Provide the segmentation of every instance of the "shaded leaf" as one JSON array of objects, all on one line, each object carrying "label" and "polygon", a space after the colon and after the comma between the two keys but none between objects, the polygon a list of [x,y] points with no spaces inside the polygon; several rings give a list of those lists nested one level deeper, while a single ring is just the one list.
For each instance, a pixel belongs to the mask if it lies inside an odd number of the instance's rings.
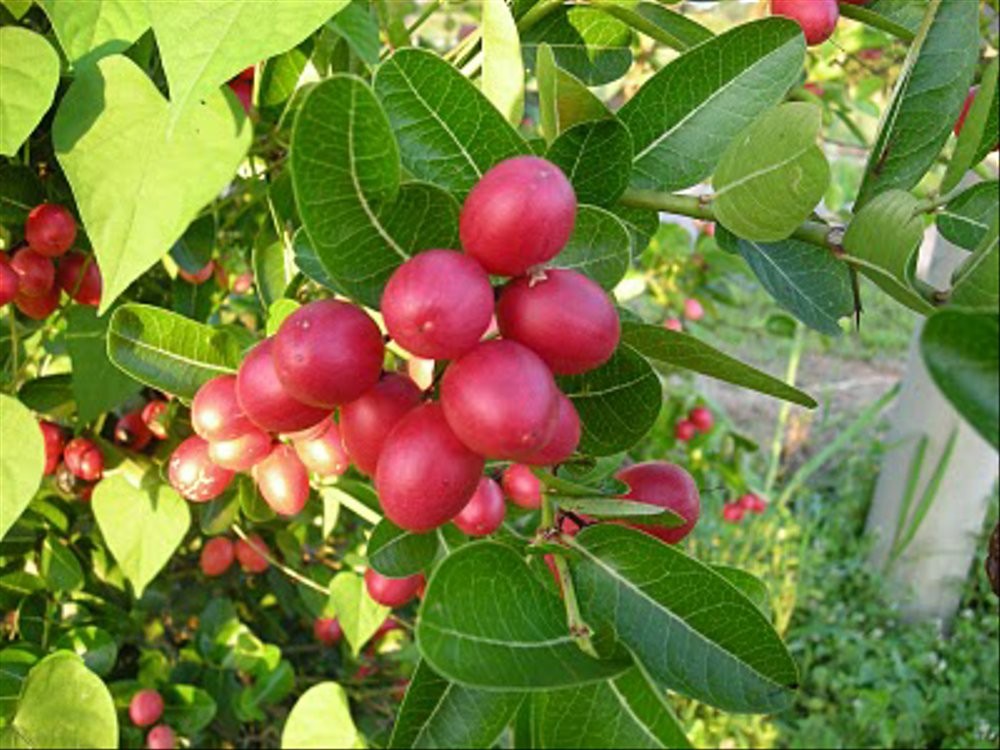
[{"label": "shaded leaf", "polygon": [[370,566],[382,575],[392,578],[404,578],[421,572],[432,563],[436,555],[438,547],[437,535],[433,532],[420,534],[401,529],[386,518],[376,525],[368,541],[367,550]]},{"label": "shaded leaf", "polygon": [[43,0],[40,4],[49,18],[61,46],[71,64],[78,69],[111,54],[124,53],[149,27],[149,16],[145,3],[132,0],[101,0],[97,2],[80,2],[76,0]]},{"label": "shaded leaf", "polygon": [[571,183],[580,203],[609,206],[616,202],[627,187],[631,170],[632,150],[631,138],[627,129],[616,118],[578,124],[563,131],[550,146],[546,154],[547,159],[560,167]]},{"label": "shaded leaf", "polygon": [[949,241],[968,250],[975,249],[985,235],[995,217],[1000,214],[1000,183],[996,179],[975,184],[952,199],[936,217],[937,227],[943,237]]},{"label": "shaded leaf", "polygon": [[631,239],[623,223],[611,212],[594,206],[582,205],[578,208],[573,232],[566,246],[551,263],[554,267],[573,269],[589,277],[607,290],[611,290],[623,277],[629,265]]},{"label": "shaded leaf", "polygon": [[542,43],[549,45],[554,54],[556,63],[588,86],[593,86],[608,83],[622,77],[632,65],[631,39],[633,34],[626,24],[596,9],[580,5],[559,8],[549,14],[522,35],[522,46],[528,68],[535,69],[538,46]]},{"label": "shaded leaf", "polygon": [[98,317],[95,309],[89,306],[74,305],[67,307],[66,314],[68,324],[65,337],[72,364],[72,386],[74,398],[77,404],[79,421],[89,423],[101,414],[116,407],[141,390],[141,384],[113,364],[108,356],[106,340],[110,316]]}]

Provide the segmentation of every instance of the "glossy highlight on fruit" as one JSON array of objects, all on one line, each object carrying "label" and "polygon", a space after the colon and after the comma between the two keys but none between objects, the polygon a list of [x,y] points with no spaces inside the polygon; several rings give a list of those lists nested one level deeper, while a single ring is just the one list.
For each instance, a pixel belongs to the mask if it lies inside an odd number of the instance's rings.
[{"label": "glossy highlight on fruit", "polygon": [[528,466],[521,464],[513,464],[504,471],[501,480],[501,484],[505,495],[515,504],[523,508],[531,510],[541,507],[542,486],[541,482],[534,474]]},{"label": "glossy highlight on fruit", "polygon": [[494,480],[487,477],[482,477],[475,492],[464,508],[453,520],[454,524],[464,533],[470,536],[485,536],[493,533],[502,525],[506,508],[503,493],[500,487]]},{"label": "glossy highlight on fruit", "polygon": [[123,415],[115,425],[114,438],[116,443],[132,450],[137,451],[143,451],[153,439],[153,435],[143,420],[141,410],[134,410]]},{"label": "glossy highlight on fruit", "polygon": [[86,481],[95,481],[102,477],[104,465],[103,455],[98,446],[87,438],[78,437],[71,440],[66,444],[63,453],[63,458],[67,467],[73,475]]},{"label": "glossy highlight on fruit", "polygon": [[18,297],[39,297],[49,294],[53,288],[55,281],[55,268],[51,259],[29,248],[25,247],[15,252],[10,262],[10,266],[18,275]]},{"label": "glossy highlight on fruit", "polygon": [[551,466],[564,462],[575,452],[579,444],[581,436],[581,423],[575,407],[569,398],[560,391],[557,395],[559,403],[555,429],[551,438],[541,449],[525,459],[524,463],[537,466]]},{"label": "glossy highlight on fruit", "polygon": [[161,440],[166,438],[168,434],[167,430],[168,426],[166,422],[169,406],[167,402],[159,399],[152,399],[142,408],[142,417],[150,431],[156,438]]},{"label": "glossy highlight on fruit", "polygon": [[209,457],[217,465],[233,471],[248,471],[270,453],[273,442],[270,434],[252,426],[247,432],[231,440],[209,442]]},{"label": "glossy highlight on fruit", "polygon": [[340,430],[336,422],[330,419],[321,433],[308,439],[298,439],[293,441],[293,447],[299,458],[309,472],[325,477],[342,475],[348,469],[350,461],[342,441]]},{"label": "glossy highlight on fruit", "polygon": [[425,585],[425,578],[423,574],[418,574],[404,578],[388,578],[369,568],[365,571],[364,580],[369,595],[374,601],[387,607],[396,608],[403,606],[416,597]]},{"label": "glossy highlight on fruit", "polygon": [[62,428],[58,425],[50,421],[40,420],[39,426],[42,433],[45,451],[45,463],[44,474],[49,475],[54,474],[62,457],[64,446],[64,437]]},{"label": "glossy highlight on fruit", "polygon": [[164,702],[162,696],[154,689],[143,689],[134,694],[129,704],[129,717],[136,726],[143,727],[153,725],[161,718],[164,708]]},{"label": "glossy highlight on fruit", "polygon": [[808,45],[817,45],[827,40],[834,33],[840,14],[837,0],[771,0],[771,13],[789,18],[797,22],[803,30]]},{"label": "glossy highlight on fruit", "polygon": [[244,571],[250,573],[261,573],[267,570],[269,563],[265,556],[269,554],[269,549],[267,545],[259,535],[254,534],[248,536],[246,540],[238,539],[235,543],[234,548],[236,559]]},{"label": "glossy highlight on fruit", "polygon": [[80,304],[96,307],[100,304],[102,288],[102,278],[95,257],[74,251],[60,258],[56,270],[56,284],[74,300]]},{"label": "glossy highlight on fruit", "polygon": [[171,485],[180,495],[193,502],[207,502],[219,496],[226,490],[233,478],[234,472],[217,465],[209,457],[209,443],[199,436],[193,435],[181,442],[174,451],[168,463],[168,478]]},{"label": "glossy highlight on fruit", "polygon": [[692,476],[681,467],[670,463],[653,461],[630,466],[618,472],[615,477],[629,486],[629,492],[623,498],[671,509],[686,521],[683,525],[671,528],[639,524],[625,524],[672,544],[678,543],[692,531],[700,516],[700,496]]},{"label": "glossy highlight on fruit", "polygon": [[40,296],[29,296],[19,293],[14,299],[14,305],[24,315],[35,320],[43,320],[53,313],[59,305],[60,299],[60,290],[54,286]]},{"label": "glossy highlight on fruit", "polygon": [[237,395],[237,377],[233,375],[221,375],[206,382],[200,386],[191,404],[191,422],[196,434],[209,441],[223,441],[237,438],[254,428],[254,424],[240,407]]},{"label": "glossy highlight on fruit", "polygon": [[25,225],[25,239],[35,252],[50,257],[56,257],[68,251],[75,240],[77,228],[75,220],[70,212],[61,205],[44,203],[32,209],[28,215]]},{"label": "glossy highlight on fruit", "polygon": [[245,358],[238,369],[236,390],[239,405],[248,418],[261,429],[270,432],[294,432],[310,428],[327,418],[330,410],[308,405],[294,398],[284,387],[278,377],[273,358],[274,338],[261,341]]},{"label": "glossy highlight on fruit", "polygon": [[235,559],[235,548],[233,542],[225,537],[214,537],[206,542],[201,551],[199,560],[200,568],[206,576],[215,577],[223,575],[231,566]]},{"label": "glossy highlight on fruit", "polygon": [[370,476],[375,474],[379,456],[386,438],[393,428],[406,414],[419,405],[422,395],[421,391],[410,378],[396,374],[386,374],[379,382],[360,397],[342,407],[340,413],[340,432],[343,444],[351,460],[359,471]]},{"label": "glossy highlight on fruit", "polygon": [[308,500],[310,490],[308,472],[292,447],[284,444],[276,444],[268,455],[253,468],[253,475],[260,493],[271,509],[280,516],[291,516],[300,512]]}]

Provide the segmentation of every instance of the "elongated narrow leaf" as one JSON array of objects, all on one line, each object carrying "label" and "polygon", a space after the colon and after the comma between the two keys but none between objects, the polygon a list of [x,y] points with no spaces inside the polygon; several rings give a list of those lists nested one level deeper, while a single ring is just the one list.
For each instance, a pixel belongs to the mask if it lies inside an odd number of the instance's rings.
[{"label": "elongated narrow leaf", "polygon": [[102,0],[98,2],[77,2],[73,0],[44,0],[40,4],[49,18],[61,46],[71,64],[77,68],[90,64],[107,55],[121,53],[128,49],[149,27],[149,16],[145,3],[132,0]]},{"label": "elongated narrow leaf", "polygon": [[768,620],[745,595],[716,572],[673,547],[636,530],[614,525],[595,525],[581,531],[573,541],[570,564],[585,621],[594,628],[610,630],[659,684],[725,710],[748,712],[774,712],[787,706],[798,680],[795,664]]},{"label": "elongated narrow leaf", "polygon": [[57,53],[43,36],[27,29],[15,26],[0,27],[0,87],[3,91],[3,97],[0,103],[0,155],[13,156],[38,124],[52,103],[59,80],[59,58]]},{"label": "elongated narrow leaf", "polygon": [[418,534],[401,529],[385,518],[373,530],[367,546],[369,565],[383,575],[392,578],[402,578],[416,574],[428,567],[435,557],[438,547],[437,537],[435,533]]},{"label": "elongated narrow leaf", "polygon": [[551,263],[556,267],[573,269],[591,278],[607,290],[612,290],[625,274],[630,262],[631,240],[627,229],[618,217],[610,212],[595,206],[581,205],[578,209],[573,232],[567,245]]},{"label": "elongated narrow leaf", "polygon": [[663,7],[658,3],[642,0],[636,3],[625,3],[614,0],[600,0],[592,4],[601,10],[615,17],[640,32],[678,51],[684,51],[712,38],[714,34],[708,29],[685,15]]},{"label": "elongated narrow leaf", "polygon": [[1000,215],[1000,182],[991,180],[974,185],[953,198],[936,217],[936,224],[942,236],[949,241],[968,250],[973,250],[979,245],[996,216]]},{"label": "elongated narrow leaf", "polygon": [[754,575],[741,569],[724,565],[715,564],[711,566],[714,571],[725,578],[738,589],[760,609],[769,620],[772,618],[772,612],[769,592],[765,583]]},{"label": "elongated narrow leaf", "polygon": [[290,711],[282,732],[281,741],[282,748],[349,748],[357,746],[359,738],[357,729],[351,716],[347,695],[343,688],[335,682],[322,682],[311,687],[302,694]]},{"label": "elongated narrow leaf", "polygon": [[813,409],[817,404],[809,395],[765,373],[728,356],[690,335],[667,330],[662,327],[638,323],[626,322],[622,324],[622,340],[646,358],[665,364],[691,370],[730,383]]},{"label": "elongated narrow leaf", "polygon": [[995,217],[989,230],[973,253],[955,273],[950,300],[952,306],[978,309],[989,312],[996,311],[1000,302],[1000,254],[998,250],[998,228],[1000,217]]},{"label": "elongated narrow leaf", "polygon": [[772,18],[741,25],[689,51],[667,65],[642,86],[638,93],[619,111],[618,116],[631,132],[635,151],[631,186],[638,188],[672,190],[690,187],[710,175],[730,142],[757,116],[779,103],[800,74],[805,55],[805,44],[798,24],[783,18]]},{"label": "elongated narrow leaf", "polygon": [[630,520],[647,525],[670,527],[680,526],[685,523],[684,519],[674,512],[657,505],[614,498],[604,498],[573,497],[569,498],[561,498],[557,501],[560,509],[596,518],[618,520]]},{"label": "elongated narrow leaf", "polygon": [[599,121],[614,117],[603,102],[578,79],[571,74],[557,66],[554,54],[548,44],[543,43],[538,46],[536,69],[536,77],[538,81],[540,120],[541,131],[547,143],[551,144],[560,133],[580,123]]},{"label": "elongated narrow leaf", "polygon": [[483,59],[482,66],[482,90],[485,95],[513,126],[519,126],[524,110],[524,70],[517,27],[505,0],[484,0],[482,4],[482,23],[481,27]]},{"label": "elongated narrow leaf", "polygon": [[435,672],[456,683],[493,690],[541,690],[602,680],[622,672],[628,664],[588,657],[576,645],[567,628],[561,600],[538,580],[518,553],[509,547],[493,542],[475,542],[458,549],[439,564],[429,583],[416,628],[417,643],[422,655]]},{"label": "elongated narrow leaf", "polygon": [[580,203],[608,206],[617,201],[627,187],[631,170],[632,144],[628,130],[616,118],[594,122],[582,123],[563,131],[549,148],[545,157],[560,167],[570,181]]},{"label": "elongated narrow leaf", "polygon": [[388,747],[393,749],[412,748],[454,748],[493,747],[523,701],[523,695],[515,692],[477,690],[450,682],[436,674],[426,662],[421,661],[414,672],[398,715]]},{"label": "elongated narrow leaf", "polygon": [[88,423],[102,413],[118,406],[141,389],[141,384],[113,364],[108,357],[106,339],[111,316],[98,317],[94,308],[76,305],[69,308],[66,313],[68,322],[66,341],[72,363],[73,392],[78,408],[78,415],[81,422]]},{"label": "elongated narrow leaf", "polygon": [[548,14],[538,23],[523,34],[522,45],[528,68],[535,69],[538,44],[547,43],[554,52],[556,63],[588,86],[593,86],[611,82],[623,76],[632,64],[631,40],[632,32],[627,24],[596,9],[580,5],[568,5]]},{"label": "elongated narrow leaf", "polygon": [[0,394],[0,540],[4,537],[24,511],[38,488],[42,478],[45,461],[45,450],[42,435],[35,418],[21,402],[5,394]]},{"label": "elongated narrow leaf", "polygon": [[941,192],[948,192],[957,187],[968,170],[976,164],[999,143],[997,131],[997,114],[998,74],[1000,74],[1000,58],[995,56],[984,72],[982,82],[965,117],[956,148],[951,158],[940,188]]}]

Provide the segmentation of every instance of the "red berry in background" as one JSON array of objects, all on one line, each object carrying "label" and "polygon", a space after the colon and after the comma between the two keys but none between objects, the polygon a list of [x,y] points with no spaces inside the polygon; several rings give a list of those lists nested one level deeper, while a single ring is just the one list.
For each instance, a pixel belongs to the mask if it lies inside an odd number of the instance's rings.
[{"label": "red berry in background", "polygon": [[212,277],[215,270],[215,265],[214,261],[209,261],[205,266],[194,272],[189,272],[182,268],[178,267],[178,275],[184,280],[193,285],[200,285],[206,282]]},{"label": "red berry in background", "polygon": [[23,247],[14,254],[10,262],[10,267],[19,275],[18,297],[40,297],[48,294],[52,291],[55,281],[55,268],[51,259],[29,248]]},{"label": "red berry in background", "polygon": [[387,374],[362,396],[342,407],[340,413],[340,434],[347,453],[358,470],[370,476],[374,475],[381,450],[388,435],[395,426],[406,414],[419,405],[422,393],[415,383],[403,375]]},{"label": "red berry in background", "polygon": [[416,255],[396,269],[386,285],[380,307],[389,335],[401,346],[412,354],[431,359],[453,359],[463,354],[478,343],[488,328],[493,314],[494,298],[488,276],[476,260],[465,254],[449,250],[431,250]]},{"label": "red berry in background", "polygon": [[103,473],[104,463],[103,455],[97,445],[87,438],[78,437],[71,440],[65,446],[63,453],[63,458],[67,467],[73,475],[86,481],[94,481],[101,478]]},{"label": "red berry in background", "polygon": [[336,422],[330,419],[322,433],[314,437],[303,440],[294,440],[293,446],[296,453],[308,471],[324,477],[342,475],[349,467],[349,458],[342,441],[340,430]]},{"label": "red berry in background", "polygon": [[209,456],[209,444],[199,436],[190,436],[178,445],[171,456],[168,465],[168,479],[173,488],[185,498],[194,502],[207,502],[219,496],[226,490],[233,478],[235,473],[212,462]]},{"label": "red berry in background", "polygon": [[461,512],[477,488],[484,464],[483,458],[469,450],[452,432],[439,404],[424,404],[411,411],[399,422],[386,439],[379,457],[375,477],[375,485],[384,514],[394,523],[402,528],[417,532],[429,531],[448,522]]},{"label": "red berry in background", "polygon": [[697,432],[695,425],[690,421],[686,419],[679,422],[675,425],[675,439],[682,442],[687,442],[693,439]]},{"label": "red berry in background", "polygon": [[273,358],[274,337],[258,343],[243,360],[237,374],[237,392],[238,402],[243,411],[256,426],[268,432],[295,432],[315,426],[329,416],[330,410],[308,405],[294,398],[282,384],[278,377]]},{"label": "red berry in background", "polygon": [[144,422],[147,426],[154,437],[161,440],[166,438],[168,434],[166,419],[169,406],[167,402],[159,399],[155,399],[148,402],[143,408],[141,413]]},{"label": "red berry in background", "polygon": [[94,488],[95,484],[88,484],[81,487],[78,492],[79,499],[84,502],[89,502],[91,501]]},{"label": "red berry in background", "polygon": [[425,584],[424,574],[418,574],[404,578],[388,578],[369,568],[365,571],[364,580],[369,596],[376,602],[386,607],[395,608],[401,607],[416,597]]},{"label": "red berry in background", "polygon": [[729,523],[738,523],[742,521],[745,511],[737,501],[732,503],[727,503],[723,506],[722,513],[723,520]]},{"label": "red berry in background", "polygon": [[803,30],[808,45],[817,45],[827,40],[833,33],[836,27],[840,13],[837,0],[771,0],[771,13],[789,18],[797,22]]},{"label": "red berry in background", "polygon": [[32,209],[27,218],[25,226],[25,239],[34,251],[49,257],[56,257],[68,251],[75,240],[77,228],[75,220],[70,212],[61,205],[44,203]]},{"label": "red berry in background", "polygon": [[328,646],[334,646],[340,643],[344,634],[337,618],[315,618],[313,625],[313,634],[316,641]]},{"label": "red berry in background", "polygon": [[555,374],[578,374],[594,369],[608,360],[616,349],[620,335],[619,319],[610,298],[600,286],[582,274],[572,270],[553,269],[544,271],[544,277],[521,277],[504,286],[497,305],[497,320],[501,334],[505,339],[517,341],[534,351]]},{"label": "red berry in background", "polygon": [[389,633],[394,631],[403,629],[402,625],[393,617],[389,616],[380,625],[371,638],[372,641],[378,641]]},{"label": "red berry in background", "polygon": [[99,306],[102,289],[102,278],[94,256],[73,251],[60,258],[56,270],[56,284],[78,303],[95,307]]},{"label": "red berry in background", "polygon": [[736,504],[744,511],[756,514],[761,514],[766,510],[767,504],[765,500],[754,493],[747,493],[738,498]]},{"label": "red berry in background", "polygon": [[64,446],[64,437],[62,428],[50,421],[43,420],[39,422],[39,426],[42,433],[45,451],[45,467],[44,474],[49,475],[54,474],[62,457]]},{"label": "red berry in background", "polygon": [[555,257],[568,242],[574,226],[577,203],[572,186],[557,166],[539,157],[523,156],[504,161],[490,169],[480,180],[466,198],[460,216],[460,238],[464,250],[478,261],[488,273],[505,276],[519,276]]},{"label": "red berry in background", "polygon": [[581,434],[581,426],[578,414],[570,399],[560,391],[557,396],[559,403],[556,425],[552,436],[542,449],[525,459],[525,463],[538,466],[549,466],[561,463],[570,457],[579,445]]},{"label": "red berry in background", "polygon": [[10,264],[10,258],[4,253],[0,252],[0,306],[6,305],[13,300],[17,295],[19,290],[20,276]]},{"label": "red berry in background", "polygon": [[471,536],[485,536],[493,533],[500,527],[504,519],[506,507],[502,490],[495,481],[486,477],[482,477],[472,497],[461,511],[453,520],[454,524],[465,534]]},{"label": "red berry in background", "polygon": [[683,325],[682,321],[678,318],[668,318],[664,323],[664,327],[668,330],[678,332],[683,332]]},{"label": "red berry in background", "polygon": [[251,113],[253,104],[253,83],[252,79],[246,80],[241,77],[229,81],[227,84],[236,96],[245,112],[248,116]]},{"label": "red berry in background", "polygon": [[273,442],[271,435],[255,427],[251,427],[247,432],[234,439],[209,443],[208,455],[212,462],[221,467],[236,472],[249,470],[263,459],[270,453]]},{"label": "red berry in background", "polygon": [[541,359],[526,347],[513,341],[491,340],[482,343],[449,366],[442,380],[441,389],[441,403],[449,425],[462,442],[480,455],[497,459],[520,460],[529,459],[547,444],[554,434],[559,407],[558,391],[551,373]]},{"label": "red berry in background", "polygon": [[232,292],[236,294],[244,294],[248,292],[252,289],[254,282],[254,277],[252,273],[248,271],[237,275],[232,285]]},{"label": "red berry in background", "polygon": [[143,451],[154,437],[143,420],[141,410],[135,410],[125,414],[119,419],[114,428],[114,439],[116,443],[133,451]]},{"label": "red berry in background", "polygon": [[805,90],[811,93],[815,96],[821,98],[825,95],[825,91],[822,86],[814,82],[807,82],[802,86]]},{"label": "red berry in background", "polygon": [[293,398],[314,406],[332,408],[356,399],[375,384],[381,375],[384,353],[382,334],[375,323],[360,307],[344,302],[327,299],[304,305],[286,318],[274,338],[273,359],[280,381]]},{"label": "red berry in background", "polygon": [[308,500],[310,490],[308,472],[292,447],[285,444],[276,444],[268,456],[254,466],[253,475],[262,496],[271,509],[281,516],[291,516],[300,512]]},{"label": "red berry in background", "polygon": [[176,745],[176,738],[173,730],[169,725],[163,724],[159,724],[151,729],[147,735],[146,742],[147,750],[173,750]]},{"label": "red berry in background", "polygon": [[233,375],[221,375],[206,382],[200,386],[191,404],[191,421],[194,431],[205,440],[212,441],[232,440],[255,428],[254,425],[241,408],[237,396],[237,378]]},{"label": "red berry in background", "polygon": [[698,300],[691,298],[685,300],[684,305],[684,317],[693,322],[700,321],[704,316],[704,308]]},{"label": "red berry in background", "polygon": [[155,689],[144,689],[137,692],[132,698],[129,705],[129,715],[131,720],[136,726],[143,727],[153,725],[161,718],[164,708],[164,702],[161,696]]},{"label": "red berry in background", "polygon": [[60,301],[60,290],[54,286],[49,291],[39,296],[27,296],[19,293],[14,299],[14,305],[24,315],[35,320],[44,320],[56,310]]},{"label": "red berry in background", "polygon": [[618,479],[628,485],[629,491],[623,498],[659,506],[672,510],[686,521],[683,525],[671,528],[639,524],[626,524],[671,544],[677,544],[692,531],[700,516],[700,496],[696,485],[690,474],[679,466],[665,462],[646,462],[625,468],[615,475]]},{"label": "red berry in background", "polygon": [[711,410],[703,406],[699,406],[694,408],[689,412],[687,421],[691,423],[698,432],[708,433],[714,427],[714,420]]},{"label": "red berry in background", "polygon": [[235,559],[235,548],[233,542],[225,537],[214,537],[205,543],[200,553],[199,564],[202,571],[206,576],[215,577],[223,575],[231,566]]},{"label": "red berry in background", "polygon": [[248,536],[246,540],[238,539],[234,545],[236,559],[244,571],[250,573],[261,573],[267,570],[269,563],[265,556],[269,554],[269,549],[267,545],[259,535],[254,534]]},{"label": "red berry in background", "polygon": [[513,464],[504,471],[501,480],[502,487],[507,498],[520,507],[527,509],[538,509],[541,505],[542,485],[540,480],[534,474],[529,467],[521,464]]}]

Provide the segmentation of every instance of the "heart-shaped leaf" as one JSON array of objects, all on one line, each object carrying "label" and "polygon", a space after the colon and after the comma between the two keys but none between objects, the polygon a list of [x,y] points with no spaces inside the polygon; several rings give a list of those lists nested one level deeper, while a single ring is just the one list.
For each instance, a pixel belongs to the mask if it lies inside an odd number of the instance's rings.
[{"label": "heart-shaped leaf", "polygon": [[375,570],[385,576],[393,578],[402,578],[416,574],[427,568],[435,557],[438,547],[437,535],[433,533],[419,534],[407,531],[398,527],[387,519],[383,519],[373,530],[368,542],[367,548],[369,563]]},{"label": "heart-shaped leaf", "polygon": [[0,27],[0,86],[4,93],[0,107],[0,155],[13,156],[28,137],[51,105],[59,79],[60,66],[58,54],[43,36],[27,29],[15,26]]},{"label": "heart-shaped leaf", "polygon": [[942,236],[949,241],[967,250],[973,250],[978,246],[996,216],[1000,215],[1000,183],[996,179],[975,184],[953,198],[936,217],[936,224]]},{"label": "heart-shaped leaf", "polygon": [[350,571],[343,571],[334,577],[330,585],[330,603],[333,615],[337,617],[353,653],[357,655],[383,622],[391,610],[373,601],[368,594],[362,577]]},{"label": "heart-shaped leaf", "polygon": [[686,521],[675,512],[656,505],[628,500],[600,497],[561,497],[558,501],[558,508],[587,516],[610,520],[628,520],[645,525],[652,525],[668,527],[682,526]]},{"label": "heart-shaped leaf", "polygon": [[0,540],[4,537],[24,511],[40,485],[45,464],[45,451],[43,438],[36,419],[26,407],[16,399],[0,393]]},{"label": "heart-shaped leaf", "polygon": [[579,202],[605,206],[613,204],[627,188],[631,171],[632,149],[631,136],[623,124],[614,118],[600,121],[577,124],[563,131],[549,147],[545,157],[560,167],[570,180]]},{"label": "heart-shaped leaf", "polygon": [[281,748],[350,748],[359,746],[359,734],[351,715],[347,695],[343,688],[335,682],[322,682],[311,687],[301,695],[289,713],[282,731]]},{"label": "heart-shaped leaf", "polygon": [[133,0],[102,0],[98,2],[78,2],[74,0],[44,0],[40,4],[49,18],[61,46],[71,64],[78,69],[92,63],[105,56],[125,52],[149,27],[149,16],[145,2]]}]

